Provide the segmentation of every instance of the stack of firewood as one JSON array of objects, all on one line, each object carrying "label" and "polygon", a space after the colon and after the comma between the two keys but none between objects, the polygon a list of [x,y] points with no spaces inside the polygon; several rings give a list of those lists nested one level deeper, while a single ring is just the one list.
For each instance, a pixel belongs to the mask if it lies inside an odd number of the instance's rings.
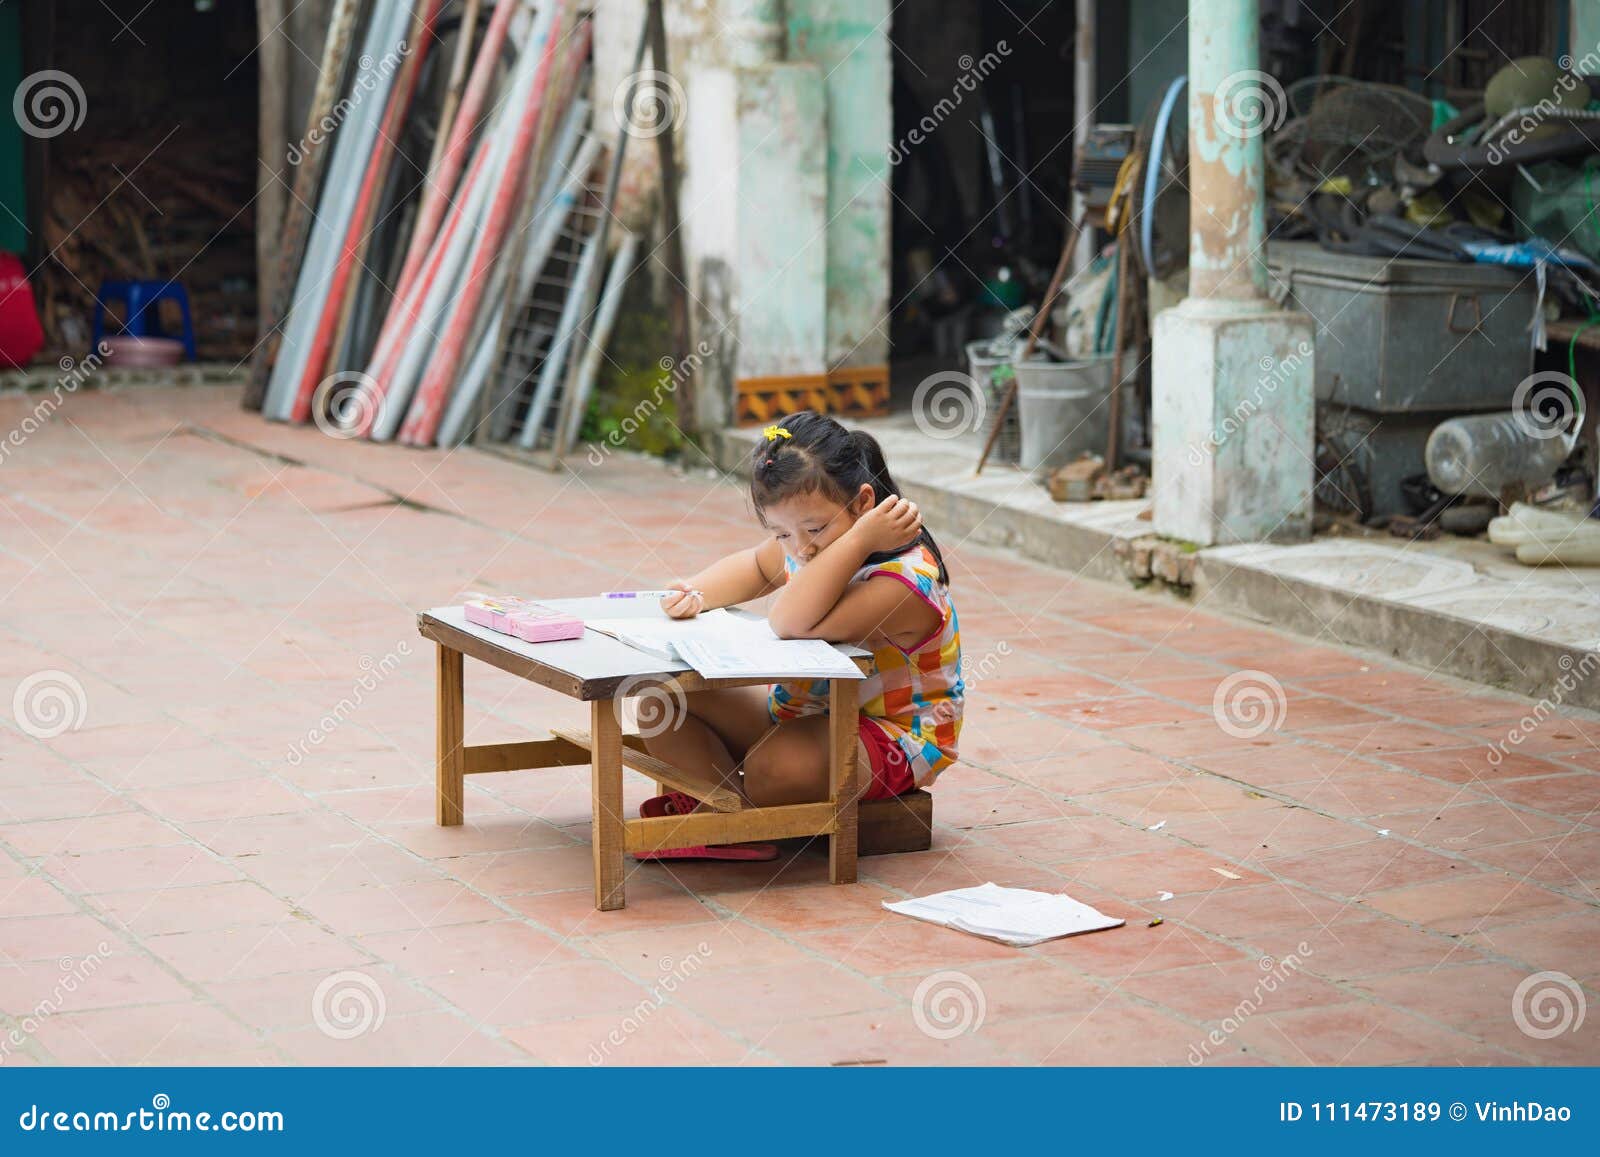
[{"label": "stack of firewood", "polygon": [[189,124],[163,137],[144,132],[108,133],[97,140],[51,148],[45,170],[43,240],[48,257],[37,276],[41,315],[51,349],[82,350],[88,343],[96,290],[103,279],[173,279],[188,290],[202,359],[239,359],[247,356],[255,340],[254,243],[254,143],[247,134]]}]

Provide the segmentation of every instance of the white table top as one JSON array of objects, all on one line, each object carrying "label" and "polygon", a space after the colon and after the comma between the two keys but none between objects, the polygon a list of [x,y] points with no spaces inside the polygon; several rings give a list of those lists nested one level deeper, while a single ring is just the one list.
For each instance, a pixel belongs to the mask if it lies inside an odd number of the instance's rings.
[{"label": "white table top", "polygon": [[[502,652],[563,673],[581,682],[612,681],[637,676],[667,676],[693,670],[688,664],[647,654],[594,630],[586,630],[581,639],[532,643],[467,621],[463,606],[435,607],[424,614],[444,625],[470,635]],[[852,658],[870,657],[871,652],[859,647],[835,644],[835,649]],[[548,600],[549,604],[559,605],[562,600]]]}]

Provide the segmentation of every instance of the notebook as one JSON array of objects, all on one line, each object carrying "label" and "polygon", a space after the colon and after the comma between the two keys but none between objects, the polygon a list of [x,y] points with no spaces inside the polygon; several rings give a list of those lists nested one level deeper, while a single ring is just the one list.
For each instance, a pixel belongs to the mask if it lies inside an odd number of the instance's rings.
[{"label": "notebook", "polygon": [[593,618],[585,620],[586,626],[617,639],[636,649],[659,658],[670,660],[679,659],[676,644],[716,633],[719,629],[726,630],[725,622],[735,618],[721,608],[703,612],[692,619],[674,620],[659,612],[655,617]]},{"label": "notebook", "polygon": [[779,640],[764,617],[717,608],[688,619],[670,619],[660,608],[661,596],[655,592],[640,592],[637,597],[621,598],[614,596],[566,600],[545,600],[546,605],[583,618],[586,627],[604,633],[652,657],[686,662],[705,678],[792,679],[859,679],[865,676],[853,660],[823,640]]}]

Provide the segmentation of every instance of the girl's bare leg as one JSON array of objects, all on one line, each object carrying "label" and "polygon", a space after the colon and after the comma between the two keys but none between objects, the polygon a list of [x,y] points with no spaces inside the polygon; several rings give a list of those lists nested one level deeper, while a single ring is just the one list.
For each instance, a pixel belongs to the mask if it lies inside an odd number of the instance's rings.
[{"label": "girl's bare leg", "polygon": [[[784,722],[771,727],[746,749],[743,761],[745,798],[754,806],[776,806],[826,800],[829,795],[830,781],[829,772],[830,750],[828,716],[816,715]],[[858,799],[871,782],[871,770],[866,747],[858,738],[856,788]]]},{"label": "girl's bare leg", "polygon": [[646,736],[644,742],[649,753],[675,766],[686,768],[708,768],[714,770],[728,787],[741,792],[739,765],[745,754],[772,726],[766,707],[767,693],[764,687],[743,687],[692,692],[685,696],[686,710],[677,725],[656,735]]}]

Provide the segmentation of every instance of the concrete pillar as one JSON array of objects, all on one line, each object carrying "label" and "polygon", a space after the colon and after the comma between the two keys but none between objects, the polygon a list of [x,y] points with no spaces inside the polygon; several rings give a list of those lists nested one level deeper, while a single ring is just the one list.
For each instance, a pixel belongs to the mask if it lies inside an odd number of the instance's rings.
[{"label": "concrete pillar", "polygon": [[1305,314],[1278,310],[1265,295],[1263,135],[1282,122],[1283,90],[1259,68],[1259,0],[1191,0],[1189,8],[1190,295],[1179,305],[1158,315],[1153,326],[1154,524],[1158,533],[1204,546],[1231,542],[1304,540],[1310,536],[1314,474],[1313,325]]}]

